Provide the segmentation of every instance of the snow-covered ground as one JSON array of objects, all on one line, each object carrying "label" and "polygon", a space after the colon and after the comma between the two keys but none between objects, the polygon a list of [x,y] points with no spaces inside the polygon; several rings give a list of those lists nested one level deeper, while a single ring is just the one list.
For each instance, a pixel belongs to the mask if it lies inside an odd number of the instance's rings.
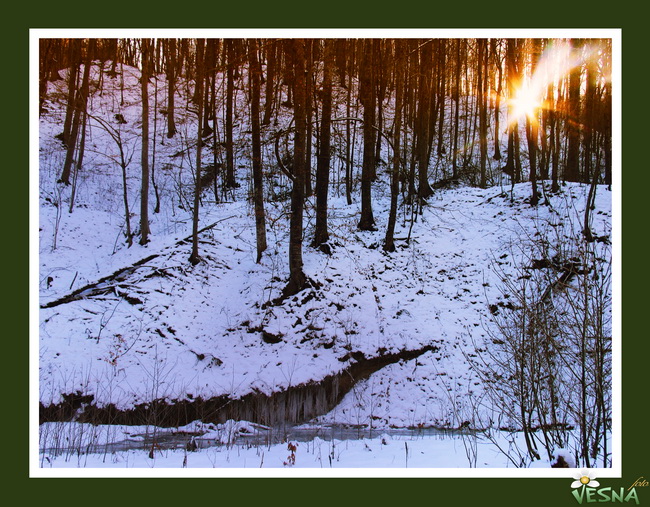
[{"label": "snow-covered ground", "polygon": [[[161,201],[161,213],[150,213],[152,233],[150,244],[125,247],[121,173],[114,159],[118,148],[102,127],[91,119],[83,170],[78,174],[73,212],[69,212],[71,189],[56,184],[65,151],[55,136],[61,131],[65,81],[51,83],[49,109],[40,122],[40,165],[36,203],[38,210],[38,336],[33,348],[38,370],[38,401],[45,406],[60,403],[69,393],[92,397],[94,406],[127,410],[159,399],[170,403],[227,396],[234,400],[251,393],[269,394],[319,380],[346,369],[360,353],[367,358],[430,346],[434,349],[414,359],[395,362],[356,384],[337,407],[312,422],[321,424],[362,425],[376,429],[432,427],[459,428],[469,421],[486,420],[494,407],[483,406],[484,387],[470,363],[477,351],[490,346],[494,332],[489,305],[504,304],[500,281],[504,273],[516,273],[529,258],[534,238],[550,230],[579,228],[588,192],[586,185],[568,184],[537,208],[529,205],[530,184],[504,185],[498,183],[486,189],[456,187],[437,190],[411,225],[410,207],[399,208],[396,253],[381,250],[389,208],[388,186],[382,176],[373,189],[373,205],[378,232],[358,231],[359,202],[348,205],[337,182],[331,185],[329,217],[331,256],[308,246],[314,227],[314,202],[308,200],[305,223],[304,270],[315,285],[280,305],[267,304],[277,298],[288,277],[288,201],[266,202],[269,247],[260,263],[256,263],[254,217],[248,196],[250,146],[243,142],[238,148],[240,187],[216,203],[211,188],[203,193],[200,227],[213,226],[200,235],[200,264],[189,264],[190,243],[180,241],[191,234],[192,149],[196,121],[186,110],[178,113],[179,135],[169,141],[164,134],[162,114],[158,116],[156,175]],[[485,436],[475,440],[462,435],[408,439],[387,435],[372,439],[300,442],[289,465],[287,442],[264,447],[222,446],[191,452],[181,450],[127,451],[115,454],[40,455],[42,467],[344,467],[512,467],[507,455]],[[118,101],[119,80],[105,76],[104,94],[93,94],[91,109],[107,121],[121,113],[128,123],[119,127],[128,153],[136,153],[127,172],[132,228],[139,229],[139,100],[136,69],[125,68],[125,104]],[[611,236],[612,191],[598,187],[592,226],[598,236]],[[103,291],[44,308],[69,293],[151,256],[121,279],[107,281]],[[269,194],[287,184],[279,174],[267,181]],[[245,130],[247,110],[240,105],[238,129]],[[166,94],[164,78],[157,84],[161,103]],[[507,449],[510,435],[493,436]],[[263,333],[279,338],[279,343],[265,343]]]},{"label": "snow-covered ground", "polygon": [[[277,442],[265,438],[271,429],[250,423],[229,421],[224,424],[207,424],[195,422],[180,428],[168,429],[145,426],[120,426],[73,423],[44,423],[40,431],[51,444],[60,448],[50,448],[40,454],[39,465],[46,471],[56,473],[56,469],[128,469],[127,474],[132,477],[135,469],[149,471],[169,469],[222,469],[218,474],[233,474],[226,469],[257,469],[262,476],[302,474],[296,469],[313,469],[302,473],[310,475],[338,476],[336,470],[348,469],[347,474],[362,476],[367,473],[377,474],[377,469],[385,469],[390,475],[457,475],[460,469],[475,468],[477,473],[497,474],[517,469],[503,451],[522,445],[520,433],[495,432],[488,437],[482,434],[417,432],[406,434],[392,430],[378,431],[372,436],[336,438],[323,427],[319,434],[313,425],[297,428],[314,432],[315,436],[308,438],[280,438]],[[549,473],[562,477],[567,471],[552,471],[548,460],[534,462],[532,474],[543,476]],[[176,444],[152,445],[152,433],[155,429],[158,441],[176,437]],[[559,451],[570,461],[570,454]]]}]

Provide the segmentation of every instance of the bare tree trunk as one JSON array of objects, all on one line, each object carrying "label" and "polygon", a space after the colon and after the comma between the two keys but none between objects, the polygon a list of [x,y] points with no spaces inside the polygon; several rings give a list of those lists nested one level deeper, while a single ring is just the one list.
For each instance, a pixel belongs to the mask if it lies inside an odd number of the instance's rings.
[{"label": "bare tree trunk", "polygon": [[461,66],[460,51],[461,41],[459,38],[456,42],[456,61],[455,76],[454,101],[455,105],[454,110],[454,127],[453,142],[452,165],[452,176],[454,179],[458,177],[458,145],[459,129],[460,89],[460,84]]},{"label": "bare tree trunk", "polygon": [[[579,153],[580,147],[580,133],[579,129],[580,109],[581,68],[579,66],[571,72],[569,79],[569,85],[568,116],[565,120],[568,131],[568,143],[565,172],[564,177],[565,180],[575,182],[580,181]],[[574,51],[578,50],[574,47]]]},{"label": "bare tree trunk", "polygon": [[57,41],[49,39],[40,39],[39,42],[39,117],[44,111],[44,103],[46,99],[48,79],[50,75],[50,69],[48,67],[54,59],[54,55],[53,46]]},{"label": "bare tree trunk", "polygon": [[224,185],[229,188],[234,188],[237,186],[235,177],[233,145],[233,105],[234,83],[234,52],[233,41],[228,38],[225,43],[227,57],[226,86],[226,117],[225,121],[226,139],[226,177]]},{"label": "bare tree trunk", "polygon": [[251,86],[251,115],[253,182],[253,197],[255,212],[256,234],[257,258],[256,262],[260,263],[263,253],[267,247],[266,231],[265,226],[265,215],[263,195],[263,182],[260,131],[260,83],[261,69],[257,53],[258,51],[257,39],[251,39],[249,42],[249,63]]},{"label": "bare tree trunk", "polygon": [[421,48],[421,61],[420,74],[418,84],[418,106],[416,130],[417,144],[418,188],[418,197],[422,200],[427,198],[432,195],[433,191],[428,181],[429,157],[429,139],[431,104],[431,76],[432,69],[431,64],[432,46],[432,41],[426,41]]},{"label": "bare tree trunk", "polygon": [[216,39],[207,39],[204,52],[204,78],[203,91],[204,95],[203,108],[202,138],[207,138],[213,133],[213,129],[210,125],[210,119],[214,120],[213,110],[214,97],[211,97],[211,92],[213,88],[212,84],[215,80],[216,54],[217,48],[215,47]]},{"label": "bare tree trunk", "polygon": [[192,265],[196,265],[200,262],[200,258],[198,250],[198,230],[201,182],[202,131],[203,103],[203,79],[204,75],[203,62],[204,39],[197,39],[197,54],[196,75],[195,79],[196,85],[197,107],[197,129],[196,162],[195,185],[194,193],[192,239],[192,251],[189,260]]},{"label": "bare tree trunk", "polygon": [[594,152],[594,140],[595,110],[597,106],[596,101],[596,72],[595,63],[593,59],[587,62],[586,69],[586,84],[584,110],[582,113],[582,140],[583,148],[582,152],[583,156],[583,183],[589,183],[594,179],[598,180],[598,176],[594,170],[593,158]]},{"label": "bare tree trunk", "polygon": [[487,161],[487,133],[488,129],[487,120],[487,74],[488,70],[487,61],[487,55],[488,47],[486,39],[478,39],[478,86],[479,130],[480,160],[480,181],[479,186],[484,189],[487,185],[486,163]]},{"label": "bare tree trunk", "polygon": [[157,136],[158,132],[157,127],[158,101],[158,80],[154,79],[154,103],[153,126],[152,160],[151,167],[151,179],[154,190],[155,200],[154,213],[156,214],[160,212],[160,197],[158,188],[155,177]]},{"label": "bare tree trunk", "polygon": [[[549,167],[550,163],[549,148],[549,143],[547,135],[549,128],[550,111],[545,107],[540,114],[540,139],[539,137],[540,145],[540,154],[538,168],[539,180],[549,180]],[[551,100],[553,93],[553,85],[548,85],[545,100],[547,103]]]},{"label": "bare tree trunk", "polygon": [[358,226],[360,230],[375,230],[375,222],[372,210],[371,185],[375,171],[375,129],[373,128],[375,120],[375,79],[373,40],[364,40],[364,53],[361,58],[363,63],[360,72],[360,99],[363,106],[363,137],[364,141],[361,186],[361,214],[360,221]]},{"label": "bare tree trunk", "polygon": [[123,194],[123,201],[125,213],[126,242],[128,247],[131,247],[133,243],[133,235],[131,230],[130,217],[130,211],[128,198],[127,175],[127,169],[130,158],[128,161],[126,158],[120,132],[116,131],[115,139],[118,145],[120,153],[120,164],[122,176]]},{"label": "bare tree trunk", "polygon": [[[518,126],[517,122],[511,118],[508,125],[508,133],[507,156],[505,167],[501,170],[511,178],[512,184],[519,182],[518,160],[518,153],[516,147],[517,130]],[[506,50],[506,62],[508,89],[508,93],[509,97],[513,97],[515,92],[514,87],[514,82],[517,76],[516,62],[515,59],[517,40],[508,38]],[[512,111],[512,106],[509,106],[509,110]]]},{"label": "bare tree trunk", "polygon": [[596,96],[597,92],[596,73],[595,62],[590,60],[587,64],[586,77],[585,106],[583,125],[584,130],[583,134],[584,182],[589,183],[591,182],[584,214],[583,234],[587,242],[591,242],[596,240],[591,230],[591,212],[594,206],[597,185],[599,180],[599,165],[594,166],[593,162],[595,139],[595,126],[596,122],[595,113],[597,106]]},{"label": "bare tree trunk", "polygon": [[492,39],[491,44],[491,50],[497,70],[497,79],[494,110],[494,124],[495,126],[494,133],[495,142],[493,159],[497,161],[502,159],[500,144],[500,109],[501,97],[503,92],[502,83],[503,68],[498,49],[497,39]]},{"label": "bare tree trunk", "polygon": [[141,85],[142,113],[141,165],[141,190],[140,223],[141,236],[140,245],[148,244],[150,231],[149,225],[148,206],[149,184],[149,95],[148,88],[151,59],[151,41],[148,39],[142,39],[142,62]]},{"label": "bare tree trunk", "polygon": [[[346,122],[346,142],[345,177],[346,183],[345,187],[346,191],[346,200],[348,205],[352,205],[352,169],[353,165],[352,160],[353,155],[351,135],[351,122],[349,118]],[[347,119],[351,116],[352,84],[352,76],[350,72],[348,77],[347,92],[346,109]]]},{"label": "bare tree trunk", "polygon": [[329,240],[329,236],[327,220],[330,165],[331,133],[332,95],[333,42],[330,38],[324,40],[324,60],[322,89],[323,93],[323,99],[318,157],[316,179],[316,216],[314,246],[322,245]]},{"label": "bare tree trunk", "polygon": [[603,134],[604,144],[605,171],[604,180],[605,184],[610,185],[612,184],[612,126],[611,121],[612,117],[612,113],[611,109],[612,105],[612,100],[611,83],[607,82],[605,85],[605,105],[604,103],[605,113],[604,118],[602,118],[604,125],[604,136]]},{"label": "bare tree trunk", "polygon": [[289,241],[289,281],[283,291],[283,296],[287,297],[299,292],[305,287],[307,280],[303,270],[302,245],[305,178],[306,135],[307,129],[306,121],[305,72],[305,41],[301,39],[291,39],[288,44],[289,58],[293,65],[294,97],[293,96],[294,106],[295,127],[293,169],[293,183],[291,197],[291,211]]},{"label": "bare tree trunk", "polygon": [[395,251],[394,236],[394,232],[396,221],[399,189],[400,163],[401,156],[400,149],[402,114],[403,92],[403,68],[404,50],[403,41],[397,39],[396,43],[395,74],[396,87],[395,110],[395,116],[393,128],[393,155],[391,179],[391,195],[390,208],[387,229],[383,247],[384,251],[391,252]]},{"label": "bare tree trunk", "polygon": [[82,168],[85,147],[87,124],[87,112],[84,110],[81,122],[82,122],[82,127],[81,138],[79,144],[77,161],[74,168],[73,177],[69,208],[69,213],[73,212],[77,187],[78,175]]},{"label": "bare tree trunk", "polygon": [[[527,117],[526,124],[526,130],[529,154],[530,172],[530,178],[532,189],[530,204],[534,206],[538,204],[539,200],[539,195],[537,183],[537,163],[538,141],[538,115],[535,111],[536,116],[533,118]],[[531,54],[532,52],[532,66],[534,71],[537,61],[538,55],[541,50],[539,43],[539,39],[532,40]]]},{"label": "bare tree trunk", "polygon": [[262,121],[262,125],[270,125],[271,117],[273,111],[274,97],[274,88],[276,76],[276,45],[274,41],[266,41],[265,54],[266,52],[266,74],[265,93],[264,116]]},{"label": "bare tree trunk", "polygon": [[[217,204],[219,201],[219,185],[218,178],[221,171],[219,170],[222,166],[218,161],[217,153],[218,139],[217,133],[218,129],[217,114],[216,87],[216,79],[213,75],[212,84],[212,96],[211,113],[213,117],[213,125],[212,136],[213,148],[212,152],[214,157],[212,161],[214,169],[213,190],[215,201]],[[218,52],[218,48],[215,48],[215,61]]]},{"label": "bare tree trunk", "polygon": [[538,148],[537,144],[538,132],[538,126],[536,120],[526,119],[526,131],[528,144],[530,171],[530,178],[532,189],[532,193],[530,201],[530,204],[534,206],[538,204],[539,200],[539,195],[537,183],[537,154]]},{"label": "bare tree trunk", "polygon": [[560,138],[559,133],[560,131],[557,119],[557,113],[552,109],[549,116],[551,125],[550,140],[551,173],[552,184],[551,189],[552,192],[557,192],[559,189],[559,170],[560,148]]},{"label": "bare tree trunk", "polygon": [[176,71],[176,39],[169,39],[167,42],[166,67],[168,84],[167,107],[167,138],[172,138],[177,131],[175,123],[175,105]]},{"label": "bare tree trunk", "polygon": [[[69,181],[75,153],[76,149],[77,139],[82,112],[86,110],[87,100],[89,88],[89,74],[92,63],[92,53],[95,40],[90,38],[87,51],[81,87],[79,91],[74,95],[73,104],[74,111],[71,130],[67,139],[67,150],[63,168],[59,182],[69,185]],[[81,44],[79,41],[79,51],[81,51]]]},{"label": "bare tree trunk", "polygon": [[[387,78],[385,74],[385,61],[384,57],[385,47],[383,49],[384,41],[377,41],[375,49],[375,62],[376,76],[375,81],[376,97],[376,115],[375,126],[378,132],[383,130],[384,114],[383,101],[386,93],[387,83]],[[376,134],[375,157],[375,171],[373,175],[373,182],[377,179],[376,169],[381,160],[382,136]]]},{"label": "bare tree trunk", "polygon": [[305,98],[306,102],[305,107],[307,131],[306,132],[305,159],[306,163],[305,168],[305,193],[306,197],[311,196],[313,192],[311,179],[312,141],[312,134],[313,130],[312,121],[312,90],[313,68],[313,40],[307,40],[306,45],[305,86]]},{"label": "bare tree trunk", "polygon": [[69,42],[69,64],[68,87],[68,94],[62,142],[67,146],[69,145],[69,140],[72,127],[73,118],[75,113],[75,105],[77,90],[77,83],[81,53],[81,39],[71,39]]},{"label": "bare tree trunk", "polygon": [[437,153],[439,157],[445,154],[444,137],[445,110],[446,86],[447,88],[446,79],[447,74],[446,69],[446,63],[447,41],[441,39],[439,49],[438,64],[440,80],[438,94],[438,103],[440,108],[438,130],[438,138]]}]

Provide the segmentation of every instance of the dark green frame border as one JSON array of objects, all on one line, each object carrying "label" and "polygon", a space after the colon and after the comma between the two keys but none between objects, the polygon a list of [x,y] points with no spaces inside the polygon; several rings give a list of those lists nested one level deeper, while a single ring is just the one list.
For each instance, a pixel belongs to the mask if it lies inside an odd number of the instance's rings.
[{"label": "dark green frame border", "polygon": [[[647,65],[647,41],[641,37],[647,29],[638,8],[625,15],[622,3],[605,6],[578,4],[571,13],[567,2],[529,4],[508,2],[467,1],[443,3],[404,2],[353,6],[352,2],[333,1],[320,3],[291,2],[273,3],[256,0],[240,4],[212,3],[154,3],[138,4],[121,0],[103,4],[74,1],[53,4],[36,0],[16,6],[18,12],[5,10],[2,94],[6,104],[2,116],[6,190],[3,201],[5,230],[4,239],[4,293],[9,305],[4,315],[9,327],[4,336],[2,379],[5,393],[3,423],[9,448],[4,457],[3,483],[9,487],[9,497],[30,501],[58,501],[162,505],[181,503],[265,502],[310,503],[315,501],[375,504],[409,504],[478,505],[496,503],[503,505],[576,505],[568,486],[571,479],[217,479],[199,483],[199,479],[29,479],[28,460],[28,244],[28,130],[28,53],[30,28],[486,28],[623,28],[623,166],[623,277],[623,478],[603,480],[603,486],[627,487],[640,476],[650,477],[645,392],[649,378],[646,364],[649,348],[643,319],[647,313],[644,289],[647,255],[643,245],[649,169],[640,151],[646,142],[645,85],[639,68]],[[641,504],[650,502],[650,488],[638,490]]]}]

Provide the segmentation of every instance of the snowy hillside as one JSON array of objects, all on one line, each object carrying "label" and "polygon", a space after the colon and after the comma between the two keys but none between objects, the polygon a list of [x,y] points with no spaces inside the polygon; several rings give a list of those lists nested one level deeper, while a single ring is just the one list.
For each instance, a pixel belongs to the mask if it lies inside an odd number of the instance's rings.
[{"label": "snowy hillside", "polygon": [[[77,422],[184,426],[200,418],[205,423],[225,423],[226,414],[249,414],[251,423],[270,424],[276,420],[268,414],[286,407],[259,408],[276,393],[300,392],[311,405],[293,409],[294,422],[376,428],[513,428],[517,425],[489,392],[479,366],[503,345],[498,319],[517,309],[520,295],[511,292],[525,273],[532,280],[529,289],[540,294],[550,289],[533,281],[557,279],[569,259],[581,258],[580,239],[589,185],[568,182],[555,194],[545,181],[542,204],[530,206],[530,183],[511,185],[505,174],[484,189],[459,184],[436,189],[418,216],[402,203],[398,210],[395,253],[382,250],[390,200],[387,170],[382,165],[372,194],[377,231],[358,231],[360,205],[357,198],[348,206],[337,168],[330,186],[329,253],[308,246],[314,230],[314,198],[308,198],[305,214],[304,270],[311,287],[278,303],[288,277],[289,201],[280,197],[266,202],[268,249],[256,264],[254,211],[251,202],[249,125],[246,87],[237,88],[237,171],[240,187],[215,193],[208,182],[201,196],[199,251],[202,261],[194,267],[189,263],[196,117],[192,111],[177,110],[178,135],[169,140],[163,133],[164,114],[154,113],[155,176],[161,212],[150,213],[151,241],[146,245],[125,245],[124,187],[118,158],[119,146],[105,125],[118,131],[129,161],[126,190],[132,227],[139,227],[140,71],[124,65],[120,79],[103,76],[102,90],[91,93],[85,156],[73,190],[57,183],[66,151],[59,139],[66,103],[66,79],[49,83],[47,110],[40,118],[39,219],[39,398],[42,422],[55,421],[64,415]],[[599,184],[591,220],[596,261],[604,266],[611,264],[612,190]],[[274,165],[272,140],[275,126],[264,131],[263,158],[268,169],[266,195],[281,196],[289,183]],[[151,81],[151,105],[164,103],[167,82],[162,77]],[[319,383],[332,381],[325,401],[318,401]],[[611,298],[602,320],[611,337]],[[223,408],[237,400],[250,400],[232,413]],[[91,85],[99,80],[98,66],[92,66]],[[206,167],[214,155],[206,148]],[[187,91],[178,86],[179,103]]]}]

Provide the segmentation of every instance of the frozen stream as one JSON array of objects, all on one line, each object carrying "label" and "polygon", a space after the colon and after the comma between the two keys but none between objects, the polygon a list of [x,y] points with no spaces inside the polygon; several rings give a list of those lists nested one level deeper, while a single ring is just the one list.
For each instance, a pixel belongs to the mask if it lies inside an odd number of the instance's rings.
[{"label": "frozen stream", "polygon": [[[146,426],[91,425],[86,423],[66,422],[45,423],[40,426],[40,449],[36,474],[66,476],[66,472],[54,469],[73,469],[68,473],[75,474],[74,469],[93,469],[92,474],[101,474],[100,468],[124,469],[125,476],[155,476],[162,469],[177,469],[172,474],[183,474],[182,469],[222,469],[217,474],[238,476],[238,469],[247,469],[246,474],[281,475],[289,468],[315,469],[310,474],[324,473],[324,469],[347,468],[346,477],[356,468],[363,476],[363,470],[382,468],[387,469],[409,468],[432,469],[467,468],[551,467],[547,460],[532,463],[519,453],[523,449],[520,435],[507,432],[474,431],[469,429],[411,428],[372,428],[364,426],[310,424],[269,427],[247,422],[230,420],[222,424],[194,422],[179,428],[166,428]],[[261,468],[277,470],[264,472]],[[514,453],[508,457],[503,451]],[[212,476],[216,472],[205,472]]]},{"label": "frozen stream", "polygon": [[57,455],[73,453],[94,454],[101,454],[135,450],[145,451],[183,449],[192,451],[217,446],[263,447],[288,442],[310,442],[316,439],[327,441],[340,441],[374,439],[385,437],[409,441],[430,437],[437,437],[441,438],[472,434],[467,430],[455,430],[435,428],[371,428],[364,426],[334,425],[306,425],[277,427],[273,428],[249,423],[229,421],[221,425],[202,425],[197,422],[182,428],[167,428],[111,426],[107,425],[101,426],[83,425],[75,423],[47,423],[41,426],[41,453],[47,455]]}]

